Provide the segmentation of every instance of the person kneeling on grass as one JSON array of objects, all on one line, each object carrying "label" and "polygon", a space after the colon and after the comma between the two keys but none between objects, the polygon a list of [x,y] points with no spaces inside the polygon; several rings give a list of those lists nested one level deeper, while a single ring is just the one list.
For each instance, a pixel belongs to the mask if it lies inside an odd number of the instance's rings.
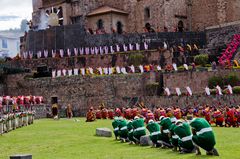
[{"label": "person kneeling on grass", "polygon": [[127,121],[127,120],[122,118],[121,116],[119,119],[119,123],[118,128],[119,126],[119,132],[120,140],[123,142],[127,141],[128,136]]},{"label": "person kneeling on grass", "polygon": [[114,131],[115,139],[117,140],[119,136],[119,126],[118,128],[119,124],[119,117],[115,117],[112,123],[112,124]]},{"label": "person kneeling on grass", "polygon": [[176,127],[174,129],[174,133],[179,137],[178,142],[178,144],[180,148],[180,153],[182,154],[187,153],[191,153],[195,151],[195,147],[192,142],[192,136],[190,126],[187,122],[183,122],[180,120],[179,119],[176,123]]},{"label": "person kneeling on grass", "polygon": [[129,120],[128,125],[127,123],[128,135],[128,139],[130,143],[128,144],[133,144],[135,141],[133,137],[133,135],[134,129],[132,124],[132,120]]},{"label": "person kneeling on grass", "polygon": [[218,152],[214,147],[216,143],[214,134],[212,129],[209,123],[203,118],[194,118],[190,123],[190,124],[192,128],[192,135],[193,133],[192,140],[193,142],[196,147],[197,151],[197,155],[201,155],[201,153],[199,147],[200,147],[205,150],[207,155],[212,155],[219,156]]},{"label": "person kneeling on grass", "polygon": [[157,142],[159,139],[161,134],[160,129],[160,125],[156,122],[154,122],[151,118],[148,122],[147,127],[146,127],[150,133],[150,138],[153,143],[153,147],[158,147],[161,145]]},{"label": "person kneeling on grass", "polygon": [[165,117],[161,116],[160,119],[161,130],[161,134],[162,134],[160,139],[159,139],[162,145],[162,148],[167,148],[165,147],[171,148],[173,147],[170,142],[169,134],[170,132],[169,130],[172,124],[172,122],[170,118],[169,117]]},{"label": "person kneeling on grass", "polygon": [[137,116],[135,116],[133,121],[132,124],[134,128],[133,137],[135,141],[135,144],[140,144],[140,140],[141,136],[145,136],[146,134],[145,128],[144,125],[144,118],[140,118]]}]

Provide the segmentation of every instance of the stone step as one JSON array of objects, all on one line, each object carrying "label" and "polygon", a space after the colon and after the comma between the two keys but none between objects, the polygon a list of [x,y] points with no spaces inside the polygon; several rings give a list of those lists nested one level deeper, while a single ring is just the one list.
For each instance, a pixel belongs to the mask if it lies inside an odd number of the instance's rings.
[{"label": "stone step", "polygon": [[97,128],[96,131],[96,136],[107,137],[112,137],[112,131],[108,128]]}]

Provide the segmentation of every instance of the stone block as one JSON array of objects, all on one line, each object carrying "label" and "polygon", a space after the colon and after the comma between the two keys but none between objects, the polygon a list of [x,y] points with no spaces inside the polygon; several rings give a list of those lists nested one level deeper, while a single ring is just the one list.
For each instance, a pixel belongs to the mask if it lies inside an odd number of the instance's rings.
[{"label": "stone block", "polygon": [[140,145],[143,146],[152,146],[153,144],[149,136],[150,135],[144,135],[146,136],[142,136],[140,139]]},{"label": "stone block", "polygon": [[25,155],[16,155],[10,156],[10,159],[32,159],[32,155],[27,154]]},{"label": "stone block", "polygon": [[112,137],[112,131],[108,128],[97,128],[96,131],[96,136],[108,137]]}]

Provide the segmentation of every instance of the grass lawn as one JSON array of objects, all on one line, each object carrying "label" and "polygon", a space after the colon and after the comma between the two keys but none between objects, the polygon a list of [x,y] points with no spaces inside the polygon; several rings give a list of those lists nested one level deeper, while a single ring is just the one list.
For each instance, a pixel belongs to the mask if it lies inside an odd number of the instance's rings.
[{"label": "grass lawn", "polygon": [[216,147],[220,153],[220,157],[212,157],[206,156],[204,151],[202,151],[203,156],[195,156],[195,154],[181,155],[168,150],[146,147],[142,147],[134,145],[129,145],[126,143],[121,143],[114,140],[114,137],[108,138],[98,137],[94,136],[96,127],[107,127],[111,128],[111,120],[98,120],[97,122],[89,123],[85,123],[83,118],[80,122],[74,122],[74,119],[69,120],[63,119],[56,121],[46,119],[35,121],[34,125],[18,129],[2,136],[0,136],[0,159],[8,159],[11,154],[32,154],[34,159],[192,159],[196,158],[203,159],[211,158],[234,159],[240,159],[240,128],[214,128],[216,136],[217,143]]}]

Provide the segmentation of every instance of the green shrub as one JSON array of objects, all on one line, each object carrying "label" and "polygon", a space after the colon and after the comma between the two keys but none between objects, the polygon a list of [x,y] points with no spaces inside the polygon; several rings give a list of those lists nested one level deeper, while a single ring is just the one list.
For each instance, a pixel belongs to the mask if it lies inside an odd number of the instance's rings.
[{"label": "green shrub", "polygon": [[144,57],[142,54],[130,54],[128,58],[128,65],[132,65],[137,66],[141,65],[143,63]]},{"label": "green shrub", "polygon": [[229,85],[228,84],[232,86],[234,86],[238,85],[238,84],[240,81],[237,75],[235,74],[230,74],[224,77],[224,81],[225,85]]},{"label": "green shrub", "polygon": [[240,94],[240,86],[237,86],[233,87],[233,93],[236,94]]},{"label": "green shrub", "polygon": [[159,87],[159,83],[154,83],[150,84],[147,84],[146,87],[146,94],[149,96],[153,96],[157,94],[157,91]]},{"label": "green shrub", "polygon": [[200,65],[204,67],[208,62],[209,58],[207,54],[201,54],[194,57],[195,64],[196,63],[198,65]]},{"label": "green shrub", "polygon": [[215,88],[218,84],[221,88],[222,87],[224,86],[224,79],[220,76],[212,76],[214,77],[210,77],[208,81],[208,87],[211,89]]}]

